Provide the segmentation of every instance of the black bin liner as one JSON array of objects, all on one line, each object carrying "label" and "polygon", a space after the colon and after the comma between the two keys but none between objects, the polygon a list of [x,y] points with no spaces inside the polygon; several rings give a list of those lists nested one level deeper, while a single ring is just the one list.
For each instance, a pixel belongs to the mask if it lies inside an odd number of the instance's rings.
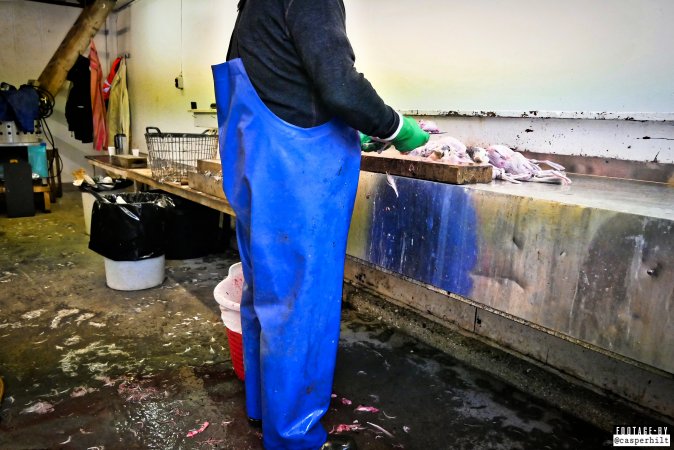
[{"label": "black bin liner", "polygon": [[[175,206],[171,198],[163,194],[153,193],[124,193],[103,195],[97,194],[98,200],[93,204],[89,248],[99,254],[114,261],[135,261],[164,255],[166,251],[166,227],[167,215]],[[116,200],[121,197],[127,204],[117,204]]]},{"label": "black bin liner", "polygon": [[220,229],[220,212],[192,201],[166,193],[172,199],[174,207],[167,211],[167,219],[165,232],[166,242],[166,258],[172,260],[178,260],[202,257],[211,254],[223,252],[226,246],[227,230]]},{"label": "black bin liner", "polygon": [[114,191],[124,189],[132,185],[133,185],[133,181],[128,179],[123,179],[113,179],[111,183],[105,183],[99,182],[94,186],[89,185],[84,183],[79,187],[80,191],[89,192],[93,191],[103,193],[107,191]]}]

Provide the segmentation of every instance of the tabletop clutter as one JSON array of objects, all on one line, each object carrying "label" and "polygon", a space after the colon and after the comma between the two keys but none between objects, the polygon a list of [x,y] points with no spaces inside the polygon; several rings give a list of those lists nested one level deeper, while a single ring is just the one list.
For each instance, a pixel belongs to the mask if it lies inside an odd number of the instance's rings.
[{"label": "tabletop clutter", "polygon": [[467,146],[458,139],[440,130],[437,124],[430,120],[419,120],[421,129],[432,135],[430,140],[426,144],[407,153],[381,153],[389,148],[390,144],[386,142],[372,141],[362,144],[363,153],[361,170],[425,179],[453,184],[482,183],[489,183],[493,180],[501,180],[516,184],[527,181],[560,184],[571,184],[571,180],[566,175],[564,167],[551,161],[530,159],[507,146],[499,144],[484,147],[476,146]]}]

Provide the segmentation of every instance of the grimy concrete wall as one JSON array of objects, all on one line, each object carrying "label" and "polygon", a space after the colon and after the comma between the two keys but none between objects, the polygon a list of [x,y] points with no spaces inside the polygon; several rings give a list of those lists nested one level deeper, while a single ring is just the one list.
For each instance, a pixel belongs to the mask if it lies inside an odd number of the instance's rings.
[{"label": "grimy concrete wall", "polygon": [[[392,107],[403,110],[478,111],[568,111],[580,117],[587,112],[625,113],[630,112],[653,113],[652,120],[671,119],[674,112],[674,53],[667,48],[674,39],[674,29],[669,25],[674,15],[674,4],[668,0],[600,0],[588,3],[581,0],[557,1],[518,0],[509,2],[441,0],[345,0],[348,32],[357,56],[357,66]],[[146,126],[157,126],[166,131],[199,131],[188,111],[193,100],[201,110],[214,102],[210,65],[223,62],[234,21],[237,0],[136,0],[109,17],[107,40],[101,32],[96,40],[107,68],[106,47],[110,57],[129,52],[128,73],[135,147],[145,149],[143,133]],[[0,2],[0,79],[18,83],[37,76],[76,17],[79,9],[12,0]],[[77,144],[62,126],[63,98],[52,120],[66,162],[66,174],[89,150]],[[585,145],[583,140],[563,143],[565,153],[580,153],[606,157],[606,149],[625,143],[623,132],[606,136],[607,146]],[[651,161],[656,153],[660,162],[674,162],[674,153],[667,140],[666,127],[656,150],[614,152],[615,156]],[[541,142],[555,141],[556,129],[536,139]],[[174,78],[183,73],[184,90],[174,88]],[[480,136],[456,132],[480,142]],[[475,133],[487,133],[489,127],[480,127]]]}]

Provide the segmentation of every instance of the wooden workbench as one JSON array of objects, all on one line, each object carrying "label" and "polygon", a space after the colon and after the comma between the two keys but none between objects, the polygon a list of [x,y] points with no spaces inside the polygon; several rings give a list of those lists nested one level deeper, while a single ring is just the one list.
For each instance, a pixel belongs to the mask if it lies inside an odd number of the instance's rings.
[{"label": "wooden workbench", "polygon": [[154,189],[160,190],[189,200],[227,214],[233,216],[235,215],[228,201],[224,199],[192,189],[186,185],[181,185],[174,183],[162,182],[152,178],[151,171],[149,168],[137,169],[125,168],[114,165],[109,155],[86,156],[86,158],[93,167],[102,169],[108,173],[113,174],[126,179],[132,180],[137,184],[142,184]]},{"label": "wooden workbench", "polygon": [[[361,170],[371,172],[402,176],[453,184],[492,183],[491,165],[487,164],[465,164],[455,165],[429,160],[424,158],[401,155],[394,151],[379,155],[375,153],[362,153]],[[193,189],[186,185],[182,185],[160,181],[152,177],[151,170],[147,168],[138,169],[122,167],[113,163],[113,158],[107,155],[86,156],[92,166],[103,169],[107,172],[187,199],[228,214],[234,216],[234,212],[226,199]]]}]

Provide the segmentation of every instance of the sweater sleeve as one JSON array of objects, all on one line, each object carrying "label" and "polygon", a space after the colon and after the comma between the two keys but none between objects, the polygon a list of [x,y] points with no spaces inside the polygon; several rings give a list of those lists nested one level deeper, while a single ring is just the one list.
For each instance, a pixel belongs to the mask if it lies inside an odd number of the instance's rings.
[{"label": "sweater sleeve", "polygon": [[289,35],[292,40],[315,91],[330,111],[350,126],[370,136],[381,138],[387,138],[394,134],[399,127],[400,116],[382,100],[368,80],[355,69],[355,58],[353,50],[346,34],[345,11],[342,0],[288,0],[285,17]]}]

